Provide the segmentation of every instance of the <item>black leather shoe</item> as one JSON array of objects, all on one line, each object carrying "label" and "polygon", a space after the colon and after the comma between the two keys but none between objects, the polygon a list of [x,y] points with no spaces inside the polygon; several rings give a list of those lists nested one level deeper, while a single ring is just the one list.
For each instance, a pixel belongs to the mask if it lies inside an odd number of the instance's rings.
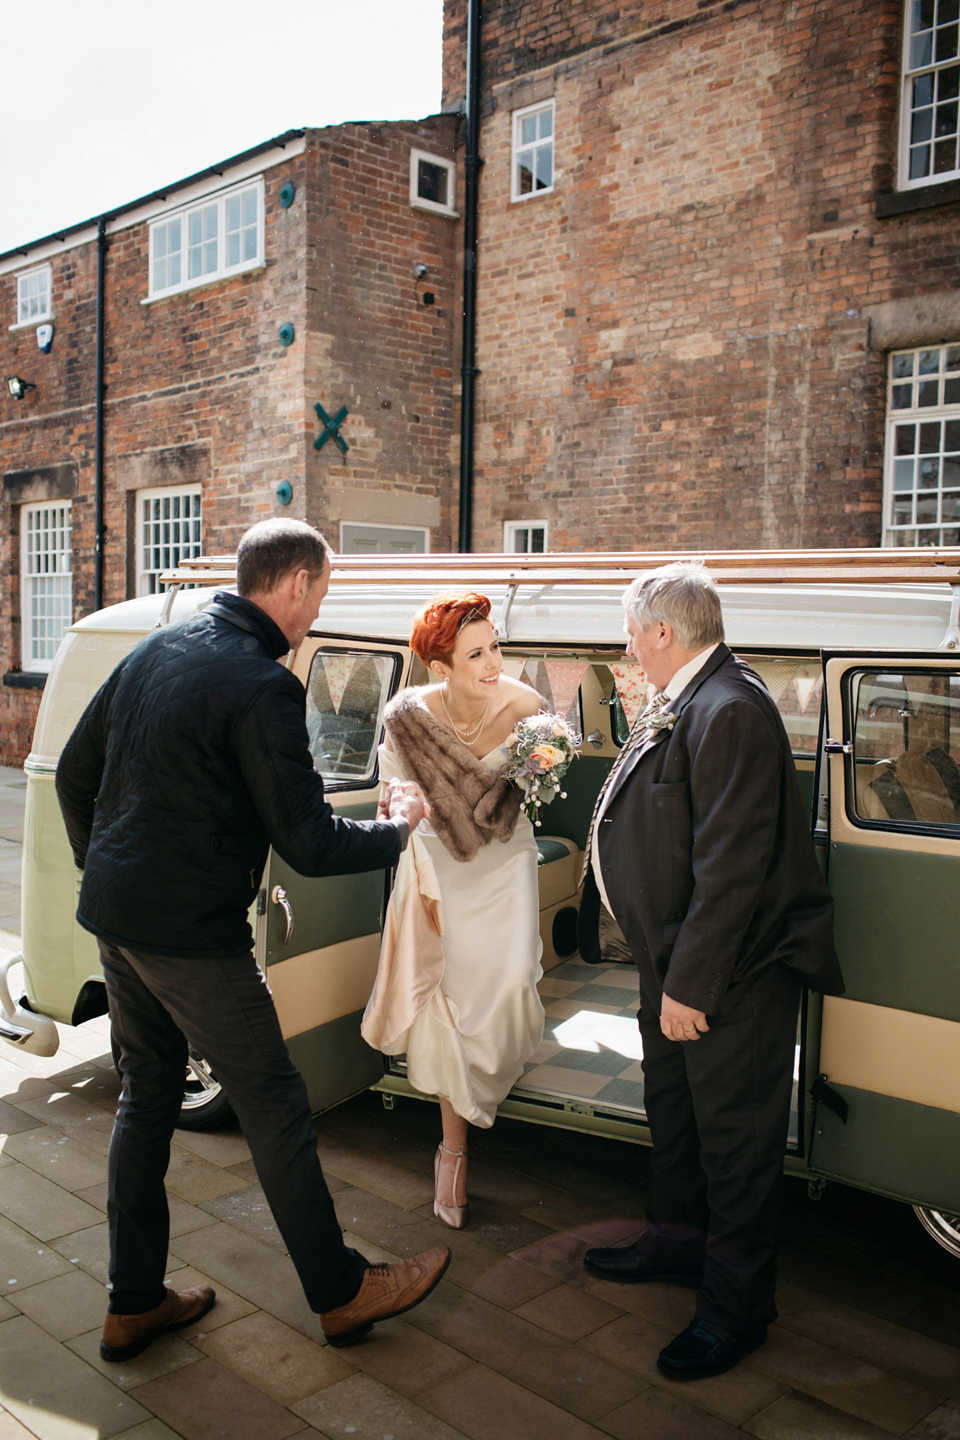
[{"label": "black leather shoe", "polygon": [[679,1380],[705,1378],[730,1370],[747,1354],[759,1348],[767,1340],[767,1330],[765,1326],[741,1335],[734,1335],[709,1321],[695,1320],[660,1352],[657,1368],[668,1377]]},{"label": "black leather shoe", "polygon": [[678,1285],[697,1288],[702,1280],[702,1270],[689,1270],[667,1262],[652,1262],[645,1259],[639,1254],[635,1243],[626,1246],[588,1249],[584,1256],[583,1265],[592,1273],[605,1279],[622,1283],[640,1283],[652,1281],[665,1281]]}]

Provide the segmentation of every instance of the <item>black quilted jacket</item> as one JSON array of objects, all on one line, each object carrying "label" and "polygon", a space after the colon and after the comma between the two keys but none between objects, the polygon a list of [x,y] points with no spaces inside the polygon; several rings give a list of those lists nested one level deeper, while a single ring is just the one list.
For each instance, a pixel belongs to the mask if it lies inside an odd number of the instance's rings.
[{"label": "black quilted jacket", "polygon": [[121,945],[158,954],[222,957],[248,950],[252,940],[246,914],[258,890],[269,844],[297,871],[306,875],[343,873],[391,866],[400,853],[400,829],[389,821],[352,822],[334,815],[311,761],[305,724],[305,695],[301,682],[276,661],[290,648],[280,628],[257,606],[233,594],[216,596],[220,615],[208,611],[150,634],[121,662],[87,707],[60,758],[56,788],[76,864],[84,871],[77,918],[87,930]]}]

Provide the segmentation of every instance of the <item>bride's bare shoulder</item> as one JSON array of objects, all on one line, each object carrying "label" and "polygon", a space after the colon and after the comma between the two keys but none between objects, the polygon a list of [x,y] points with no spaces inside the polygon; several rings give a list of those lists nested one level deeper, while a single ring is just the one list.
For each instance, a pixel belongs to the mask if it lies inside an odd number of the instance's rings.
[{"label": "bride's bare shoulder", "polygon": [[538,713],[542,705],[541,698],[533,687],[503,674],[500,682],[508,708],[516,720]]},{"label": "bride's bare shoulder", "polygon": [[438,684],[426,686],[417,687],[418,697],[427,707],[436,718],[441,718],[441,701],[440,697],[442,686]]}]

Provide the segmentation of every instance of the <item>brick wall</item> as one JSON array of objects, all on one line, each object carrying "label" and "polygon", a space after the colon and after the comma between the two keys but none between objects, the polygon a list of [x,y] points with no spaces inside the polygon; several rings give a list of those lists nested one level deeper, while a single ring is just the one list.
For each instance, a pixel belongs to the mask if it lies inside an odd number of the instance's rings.
[{"label": "brick wall", "polygon": [[[397,125],[354,125],[308,132],[302,153],[288,158],[271,153],[265,167],[265,262],[262,268],[144,304],[148,289],[149,223],[109,225],[105,272],[105,500],[104,603],[137,593],[136,499],[143,488],[200,482],[204,549],[209,553],[232,551],[249,524],[275,513],[304,517],[323,526],[337,545],[341,519],[431,526],[433,548],[449,543],[451,467],[456,465],[453,368],[459,277],[456,220],[409,206],[410,146],[453,158],[456,140],[455,116]],[[0,276],[0,351],[4,375],[17,373],[37,386],[21,401],[0,397],[0,442],[6,483],[0,518],[3,623],[0,641],[0,763],[20,763],[29,748],[40,692],[20,681],[20,501],[73,495],[74,616],[93,609],[96,242],[68,248],[52,257],[55,341],[48,357],[38,352],[34,329],[7,331],[16,309],[16,271]],[[320,428],[312,406],[319,400],[330,413],[348,405],[346,464],[332,441],[319,454],[312,446]],[[297,193],[289,209],[279,205],[279,189],[291,180]],[[285,509],[275,495],[280,481],[289,481],[294,499]],[[282,346],[278,332],[285,321],[295,325],[294,344]],[[417,284],[412,267],[427,264],[427,279]]]},{"label": "brick wall", "polygon": [[[348,125],[312,132],[308,156],[311,177],[307,296],[309,342],[305,361],[308,429],[306,459],[310,516],[337,546],[341,520],[431,527],[431,548],[444,549],[451,543],[450,494],[458,456],[450,451],[457,432],[454,411],[454,358],[459,346],[460,280],[456,220],[410,207],[410,148],[455,160],[457,117],[439,116],[420,123]],[[312,408],[317,400],[331,417],[344,404],[350,412],[340,431],[350,447],[345,457],[330,439],[318,453],[311,443],[320,430]],[[413,269],[426,264],[427,275],[418,282]]]},{"label": "brick wall", "polygon": [[[867,309],[889,299],[960,289],[955,206],[877,221],[874,198],[895,183],[901,8],[899,0],[802,0],[701,6],[682,0],[652,6],[492,0],[484,5],[479,270],[477,497],[474,547],[501,548],[503,520],[548,518],[551,548],[866,545],[880,542],[885,355],[870,348]],[[511,113],[552,96],[556,104],[556,183],[554,193],[510,201]],[[464,92],[465,2],[447,5],[445,100]]]}]

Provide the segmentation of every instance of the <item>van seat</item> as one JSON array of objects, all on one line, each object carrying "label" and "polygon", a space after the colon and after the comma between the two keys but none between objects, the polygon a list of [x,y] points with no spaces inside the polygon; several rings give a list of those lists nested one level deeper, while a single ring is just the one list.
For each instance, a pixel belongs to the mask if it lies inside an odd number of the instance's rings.
[{"label": "van seat", "polygon": [[575,895],[578,887],[577,860],[579,852],[576,843],[565,838],[550,836],[537,836],[539,901],[540,909],[545,909]]}]

